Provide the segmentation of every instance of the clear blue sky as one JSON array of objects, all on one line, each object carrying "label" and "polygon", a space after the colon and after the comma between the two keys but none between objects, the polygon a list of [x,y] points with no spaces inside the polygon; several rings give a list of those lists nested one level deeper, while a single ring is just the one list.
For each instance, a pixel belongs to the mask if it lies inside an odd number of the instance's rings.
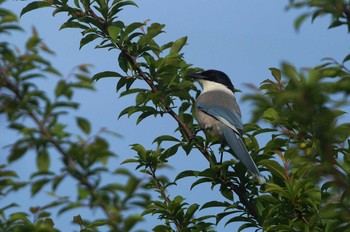
[{"label": "clear blue sky", "polygon": [[[258,85],[264,80],[271,77],[268,68],[279,66],[283,60],[289,62],[300,68],[310,67],[321,63],[321,58],[330,57],[340,60],[348,53],[349,45],[346,28],[327,30],[329,18],[325,17],[312,23],[308,20],[297,34],[293,27],[294,20],[302,11],[284,11],[288,1],[274,0],[267,1],[255,0],[224,0],[218,1],[204,0],[198,1],[180,0],[176,1],[164,0],[151,0],[145,1],[135,0],[140,8],[126,8],[122,13],[120,19],[128,22],[148,20],[166,24],[165,33],[159,37],[160,44],[188,35],[188,44],[184,49],[186,61],[198,67],[222,70],[230,76],[236,88],[240,89],[244,92],[237,94],[239,100],[248,90],[243,84],[248,83]],[[162,134],[172,134],[176,123],[168,117],[146,120],[138,126],[135,125],[135,118],[124,117],[117,121],[119,112],[133,102],[133,98],[119,98],[115,91],[116,79],[105,79],[96,83],[97,93],[81,92],[75,100],[81,103],[79,114],[92,120],[96,132],[102,127],[106,127],[123,135],[123,139],[110,139],[119,158],[115,164],[116,168],[121,161],[135,155],[130,149],[129,144],[140,143],[147,148],[154,148],[153,139]],[[40,35],[48,45],[58,55],[50,58],[55,67],[66,77],[74,66],[84,63],[93,64],[92,73],[108,70],[119,70],[117,62],[118,51],[95,50],[93,43],[79,50],[80,33],[76,30],[57,30],[67,17],[60,14],[53,18],[49,9],[42,9],[24,15],[21,19],[21,26],[26,29],[26,33],[15,33],[11,41],[21,47],[30,32],[32,26],[36,27]],[[190,203],[202,203],[214,199],[221,200],[221,196],[207,186],[199,187],[189,192],[191,181],[182,180],[168,192],[173,198],[178,194],[184,194]],[[189,169],[205,169],[207,164],[200,154],[194,152],[188,156],[182,151],[171,158],[170,163],[175,169],[167,174],[171,180],[179,171]],[[8,133],[4,118],[0,118],[0,153],[0,163],[6,162],[6,150],[3,146],[13,141],[15,135]],[[29,200],[29,191],[21,195],[14,196],[19,204],[27,207],[51,200],[45,195]],[[12,164],[14,168],[18,169],[23,178],[27,178],[34,165],[33,156]],[[56,226],[63,231],[71,231],[79,229],[70,223],[73,214],[60,217]],[[19,14],[21,10],[30,1],[7,1],[3,6]],[[241,106],[244,122],[249,122],[251,105],[245,101]],[[149,230],[156,224],[155,220],[150,218],[141,227]],[[217,231],[235,231],[236,224],[231,224],[227,227],[219,226]],[[75,188],[74,183],[70,183],[60,189],[62,194],[71,188]],[[42,84],[49,89],[53,86],[48,81]],[[78,212],[83,216],[89,212]],[[59,162],[56,156],[52,162]]]}]

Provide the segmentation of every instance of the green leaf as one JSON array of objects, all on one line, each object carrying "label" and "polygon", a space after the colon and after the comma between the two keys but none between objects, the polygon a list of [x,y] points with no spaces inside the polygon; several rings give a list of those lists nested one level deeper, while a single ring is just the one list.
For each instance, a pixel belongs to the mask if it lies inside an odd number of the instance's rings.
[{"label": "green leaf", "polygon": [[169,226],[162,225],[159,225],[155,226],[152,230],[152,231],[157,232],[166,232],[173,231],[171,227]]},{"label": "green leaf", "polygon": [[187,170],[185,171],[184,171],[178,174],[176,177],[174,181],[176,181],[185,177],[196,177],[201,173],[198,171],[191,170]]},{"label": "green leaf", "polygon": [[146,118],[150,116],[155,114],[155,110],[154,112],[149,111],[145,111],[147,112],[144,112],[138,117],[136,121],[136,125],[137,125]]},{"label": "green leaf", "polygon": [[138,163],[138,160],[136,159],[127,159],[122,162],[121,163],[121,164],[130,163]]},{"label": "green leaf", "polygon": [[107,31],[108,29],[108,34],[109,34],[112,40],[116,41],[119,34],[121,33],[122,29],[122,28],[115,26],[108,26]]},{"label": "green leaf", "polygon": [[278,83],[279,82],[281,81],[281,71],[279,69],[275,68],[269,68],[269,71],[270,69],[272,75]]},{"label": "green leaf", "polygon": [[198,210],[199,206],[198,204],[193,204],[189,206],[186,212],[184,219],[184,223],[187,225],[188,225],[194,214],[197,210]]},{"label": "green leaf", "polygon": [[[148,92],[139,91],[141,92],[136,91],[139,93],[136,96],[135,100],[136,106],[138,106],[144,103],[145,103],[145,102],[148,98],[147,99],[147,95],[150,95],[146,93]],[[122,95],[122,94],[119,96],[125,96],[124,94]]]},{"label": "green leaf", "polygon": [[131,1],[114,1],[111,8],[108,13],[108,16],[111,18],[116,18],[118,13],[119,12],[121,11],[123,6],[125,6],[129,5],[136,6],[137,8],[137,4],[135,2]]},{"label": "green leaf", "polygon": [[93,76],[91,80],[91,82],[93,81],[97,81],[102,78],[115,77],[119,77],[119,78],[123,77],[122,75],[116,72],[112,71],[104,71],[99,73],[98,73]]},{"label": "green leaf", "polygon": [[13,171],[5,170],[3,172],[1,168],[0,170],[0,175],[2,178],[5,177],[18,177],[17,173]]},{"label": "green leaf", "polygon": [[163,152],[162,157],[166,157],[167,158],[176,154],[178,150],[179,144],[177,144],[167,149]]},{"label": "green leaf", "polygon": [[61,183],[65,176],[66,175],[58,175],[57,177],[56,175],[52,182],[52,190],[55,191],[60,183]]},{"label": "green leaf", "polygon": [[279,114],[276,110],[272,108],[268,108],[268,109],[264,111],[263,116],[264,119],[269,122],[275,124],[273,123],[277,123],[279,119]]},{"label": "green leaf", "polygon": [[350,54],[349,54],[343,59],[342,63],[344,63],[350,60]]},{"label": "green leaf", "polygon": [[226,202],[216,201],[212,201],[205,203],[201,208],[201,210],[206,208],[219,207],[225,207],[225,208],[231,205],[231,204],[225,201]]},{"label": "green leaf", "polygon": [[85,227],[88,228],[95,228],[101,226],[103,226],[107,224],[107,221],[105,220],[98,220],[94,221],[90,224],[87,226]]},{"label": "green leaf", "polygon": [[20,158],[25,154],[28,149],[28,147],[16,145],[14,145],[11,150],[10,154],[7,159],[9,163],[10,163]]},{"label": "green leaf", "polygon": [[128,57],[125,56],[123,52],[121,52],[118,58],[118,62],[121,69],[126,73],[128,70],[128,66],[129,60],[128,62]]},{"label": "green leaf", "polygon": [[337,19],[335,19],[330,25],[328,28],[329,29],[337,27],[343,25],[344,23]]},{"label": "green leaf", "polygon": [[28,216],[29,215],[23,212],[18,212],[16,213],[12,213],[9,218],[8,220],[10,221],[14,221],[12,222],[19,220],[25,222],[29,224],[30,222],[28,218],[27,218]]},{"label": "green leaf", "polygon": [[50,218],[45,218],[44,223],[44,225],[50,228],[50,229],[54,229],[54,225],[55,225],[54,221]]},{"label": "green leaf", "polygon": [[68,21],[69,22],[64,22],[66,23],[62,24],[59,30],[61,30],[65,28],[76,28],[85,29],[83,30],[89,29],[89,27],[80,23],[76,22]]},{"label": "green leaf", "polygon": [[162,29],[163,29],[165,25],[164,24],[154,23],[149,27],[147,29],[147,33],[145,34],[139,39],[138,44],[141,46],[147,45],[151,40],[159,34],[162,33]]},{"label": "green leaf", "polygon": [[170,54],[178,54],[183,47],[186,43],[187,39],[186,35],[185,37],[183,37],[175,41],[172,45],[170,49]]},{"label": "green leaf", "polygon": [[98,36],[100,35],[94,34],[88,34],[88,35],[82,38],[80,42],[80,49],[87,44],[100,37]]},{"label": "green leaf", "polygon": [[307,13],[300,15],[294,22],[294,27],[296,31],[300,31],[299,30],[303,22],[309,17],[309,13]]},{"label": "green leaf", "polygon": [[232,191],[225,189],[220,189],[220,191],[222,195],[223,196],[227,199],[231,201],[235,200],[234,199],[233,191]]},{"label": "green leaf", "polygon": [[200,184],[207,183],[211,183],[213,182],[213,178],[204,177],[206,178],[202,178],[196,181],[192,184],[190,189],[192,189],[196,186]]},{"label": "green leaf", "polygon": [[164,141],[180,142],[180,140],[172,136],[168,135],[164,135],[160,136],[155,139],[154,139],[153,143],[157,143],[156,142],[160,144],[161,143]]},{"label": "green leaf", "polygon": [[33,10],[45,7],[50,7],[51,5],[50,3],[43,1],[37,1],[29,3],[26,7],[23,8],[20,14],[20,17],[26,13]]},{"label": "green leaf", "polygon": [[137,223],[144,220],[140,215],[136,214],[132,215],[131,215],[124,219],[124,226],[125,224],[124,229],[126,231],[131,231],[131,230],[136,224]]},{"label": "green leaf", "polygon": [[222,212],[224,213],[220,213],[216,215],[216,224],[217,224],[225,217],[232,214],[232,212]]},{"label": "green leaf", "polygon": [[47,149],[41,149],[38,153],[36,161],[37,161],[37,166],[40,172],[41,171],[47,171],[49,170],[50,162],[50,158]]},{"label": "green leaf", "polygon": [[272,174],[284,179],[285,180],[287,180],[286,171],[279,163],[273,160],[262,160],[258,163],[266,167]]},{"label": "green leaf", "polygon": [[[257,226],[258,225],[251,223],[246,223],[242,225],[239,227],[239,228],[237,232],[240,232],[247,228],[251,228],[249,227],[256,228]],[[229,222],[225,224],[226,226]],[[243,220],[239,220],[237,221],[241,221]]]},{"label": "green leaf", "polygon": [[131,145],[133,150],[135,150],[138,154],[140,157],[145,158],[147,151],[142,145],[138,144],[135,144]]},{"label": "green leaf", "polygon": [[36,181],[32,183],[31,188],[31,192],[32,196],[33,196],[39,192],[44,186],[45,185],[51,180],[47,178],[43,178],[45,179],[41,179]]},{"label": "green leaf", "polygon": [[90,123],[87,119],[80,117],[76,117],[76,120],[77,124],[82,131],[86,134],[89,134],[91,131],[91,127]]},{"label": "green leaf", "polygon": [[73,93],[70,87],[64,80],[60,80],[57,84],[55,88],[55,97],[57,98],[63,95],[64,96],[69,97],[67,98],[71,98],[71,97]]},{"label": "green leaf", "polygon": [[125,41],[128,37],[129,34],[135,30],[139,28],[140,28],[146,24],[138,22],[137,22],[133,22],[135,23],[132,23],[126,27],[124,32],[122,33],[121,37],[121,41]]},{"label": "green leaf", "polygon": [[[85,207],[85,205],[83,203],[79,202],[75,202],[71,203],[60,209],[57,214],[60,215],[65,212],[67,211],[81,207]],[[78,223],[75,220],[74,221],[74,222]],[[80,216],[79,214],[78,216]],[[75,219],[75,217],[73,218]]]},{"label": "green leaf", "polygon": [[41,39],[36,36],[33,36],[29,38],[26,43],[26,49],[29,50],[33,49],[35,47],[40,43]]},{"label": "green leaf", "polygon": [[83,221],[80,215],[77,215],[73,217],[73,222],[80,225],[83,225]]}]

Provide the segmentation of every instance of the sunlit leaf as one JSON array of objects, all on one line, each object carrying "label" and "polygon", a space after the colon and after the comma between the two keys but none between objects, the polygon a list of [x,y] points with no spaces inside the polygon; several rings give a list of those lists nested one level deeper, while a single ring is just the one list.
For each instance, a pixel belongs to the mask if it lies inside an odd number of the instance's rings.
[{"label": "sunlit leaf", "polygon": [[174,53],[176,54],[180,52],[180,51],[186,43],[187,39],[187,37],[183,37],[175,41],[172,45],[170,49],[170,53]]},{"label": "sunlit leaf", "polygon": [[115,26],[109,26],[107,29],[110,36],[114,41],[118,39],[117,38],[121,32],[122,30],[122,28]]}]

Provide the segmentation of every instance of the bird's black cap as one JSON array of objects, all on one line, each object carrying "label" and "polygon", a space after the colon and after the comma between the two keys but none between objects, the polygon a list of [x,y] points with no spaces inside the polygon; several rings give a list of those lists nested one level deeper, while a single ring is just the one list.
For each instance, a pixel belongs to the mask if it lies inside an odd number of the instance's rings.
[{"label": "bird's black cap", "polygon": [[191,73],[186,75],[188,76],[195,79],[200,79],[204,80],[211,81],[225,85],[228,88],[233,92],[234,92],[234,87],[230,79],[224,72],[216,70],[206,70],[206,71],[195,73]]}]

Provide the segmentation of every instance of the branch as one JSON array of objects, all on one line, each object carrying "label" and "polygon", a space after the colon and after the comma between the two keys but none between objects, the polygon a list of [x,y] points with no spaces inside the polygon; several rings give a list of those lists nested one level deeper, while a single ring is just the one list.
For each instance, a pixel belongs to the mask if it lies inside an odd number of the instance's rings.
[{"label": "branch", "polygon": [[[164,187],[160,182],[157,177],[154,170],[151,165],[150,168],[151,175],[156,184],[159,191],[162,197],[165,201],[168,207],[171,202],[169,198],[167,196],[165,192],[165,188]],[[182,230],[182,226],[178,219],[175,217],[176,218],[172,218],[172,220],[176,226],[178,232]]]}]

